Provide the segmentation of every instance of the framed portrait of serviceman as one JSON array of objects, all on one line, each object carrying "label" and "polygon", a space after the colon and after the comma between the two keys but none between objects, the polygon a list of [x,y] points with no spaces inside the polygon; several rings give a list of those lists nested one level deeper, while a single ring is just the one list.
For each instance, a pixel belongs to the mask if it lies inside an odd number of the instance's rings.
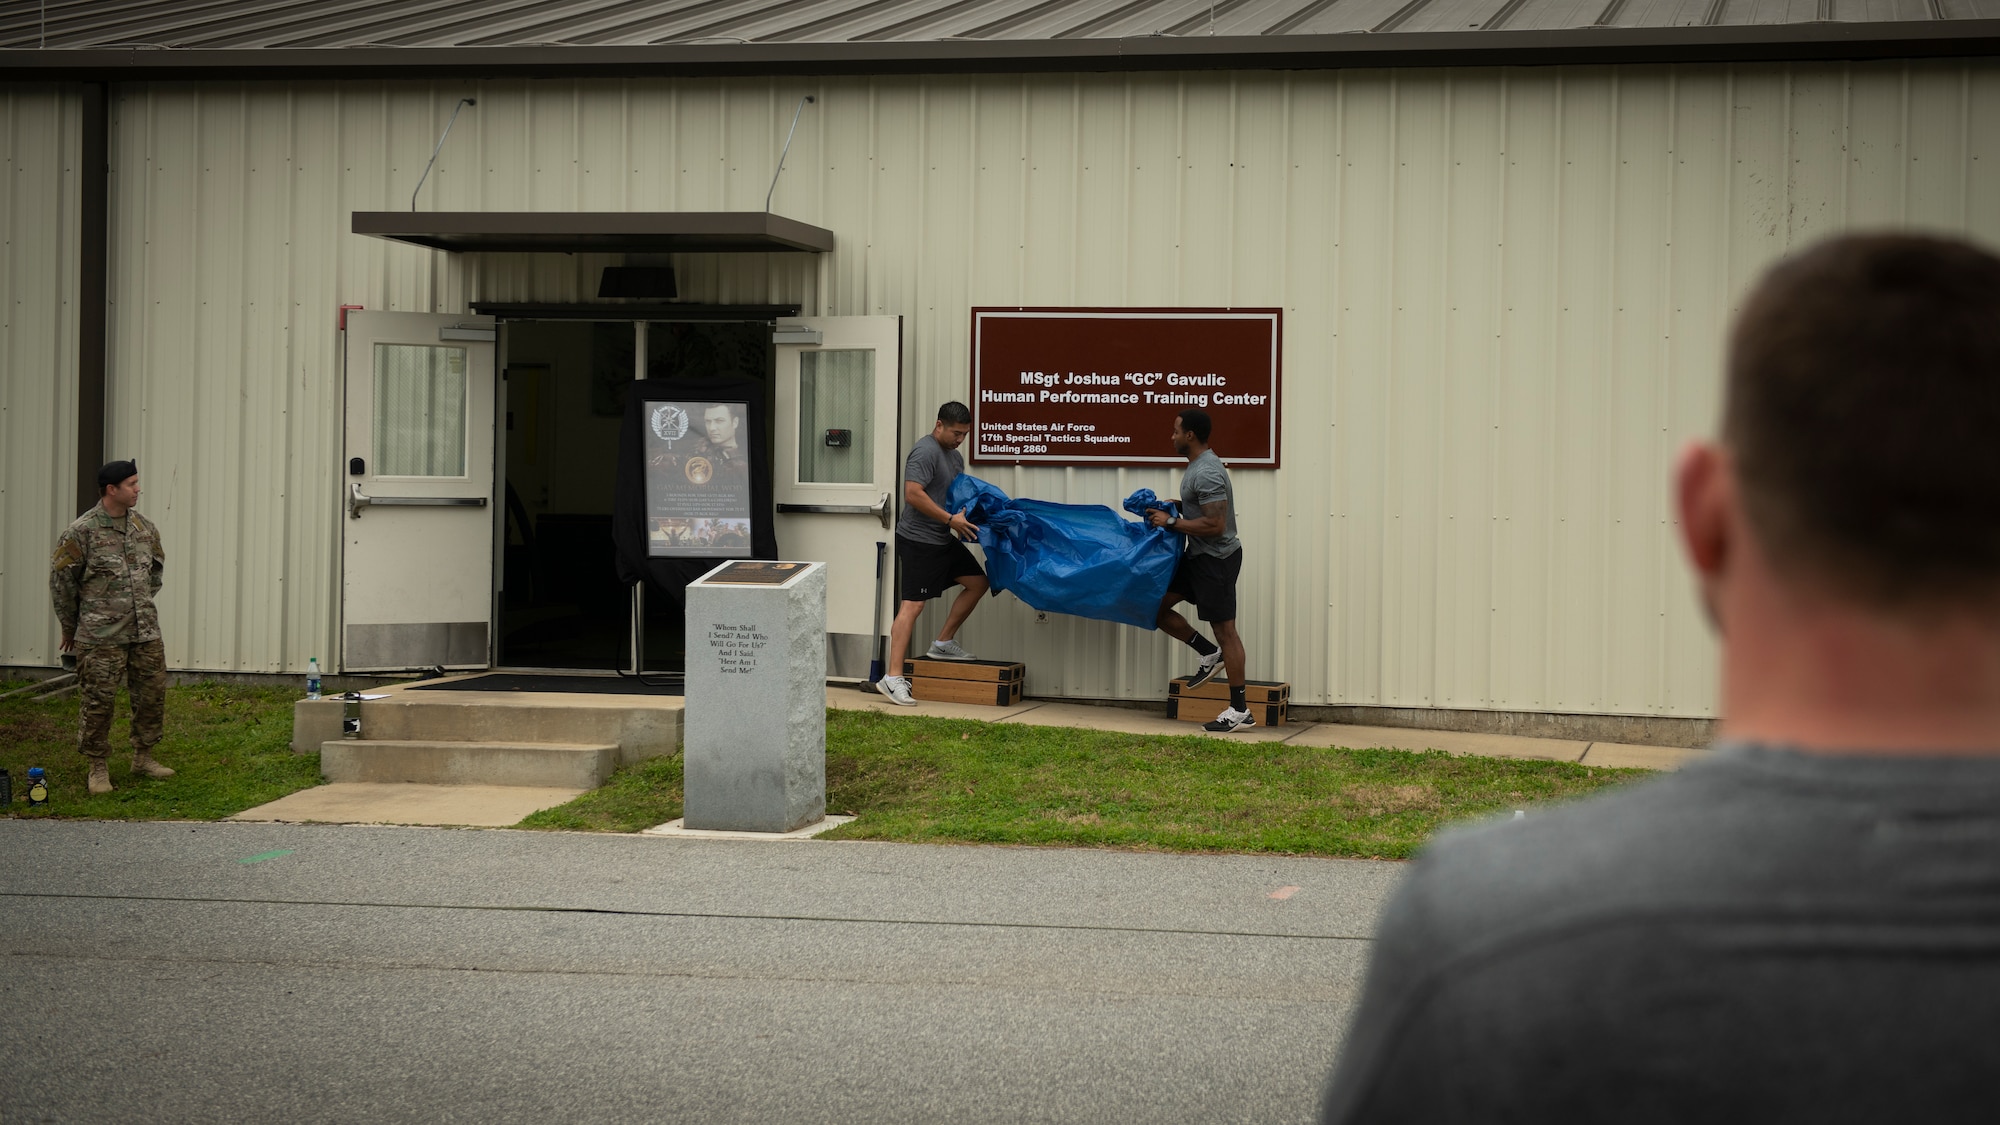
[{"label": "framed portrait of serviceman", "polygon": [[647,511],[647,554],[654,557],[730,557],[746,553],[752,506],[750,433],[746,426],[747,404],[742,402],[687,400],[646,402],[643,423],[644,475]]}]

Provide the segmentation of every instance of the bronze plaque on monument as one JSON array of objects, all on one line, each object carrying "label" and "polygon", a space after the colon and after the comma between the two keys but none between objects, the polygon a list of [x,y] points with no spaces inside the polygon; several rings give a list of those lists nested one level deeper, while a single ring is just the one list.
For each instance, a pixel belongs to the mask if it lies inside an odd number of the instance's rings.
[{"label": "bronze plaque on monument", "polygon": [[740,561],[731,563],[700,580],[707,583],[758,585],[781,585],[796,577],[810,564],[797,562]]}]

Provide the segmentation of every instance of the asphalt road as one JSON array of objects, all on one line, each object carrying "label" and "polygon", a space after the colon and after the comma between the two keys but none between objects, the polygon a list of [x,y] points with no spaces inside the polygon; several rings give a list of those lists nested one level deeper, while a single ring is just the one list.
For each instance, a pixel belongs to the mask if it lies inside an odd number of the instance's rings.
[{"label": "asphalt road", "polygon": [[1307,1122],[1357,994],[1374,921],[1401,865],[1360,861],[820,842],[762,843],[468,830],[207,824],[0,821],[0,1121],[102,1121]]}]

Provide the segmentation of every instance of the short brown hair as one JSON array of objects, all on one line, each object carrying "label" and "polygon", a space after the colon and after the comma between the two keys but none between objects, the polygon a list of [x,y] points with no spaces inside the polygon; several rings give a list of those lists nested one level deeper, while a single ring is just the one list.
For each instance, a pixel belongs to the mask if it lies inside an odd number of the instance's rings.
[{"label": "short brown hair", "polygon": [[1962,242],[1896,233],[1837,237],[1778,263],[1759,283],[1737,321],[1730,344],[1723,424],[1753,531],[1780,569],[1829,583],[1842,594],[1889,606],[1992,599],[2000,592],[2000,258]]}]

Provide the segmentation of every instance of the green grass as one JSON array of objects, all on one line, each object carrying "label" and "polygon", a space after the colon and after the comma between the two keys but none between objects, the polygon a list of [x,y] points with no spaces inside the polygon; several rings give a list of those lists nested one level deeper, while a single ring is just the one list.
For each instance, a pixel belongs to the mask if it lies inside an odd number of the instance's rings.
[{"label": "green grass", "polygon": [[[7,813],[24,818],[66,817],[141,820],[158,819],[215,820],[320,783],[318,754],[293,755],[289,748],[294,690],[204,684],[168,689],[165,736],[155,752],[158,759],[178,772],[172,779],[152,780],[130,774],[129,702],[121,691],[112,736],[111,776],[116,791],[102,796],[88,796],[85,759],[77,752],[78,704],[74,693],[41,704],[21,698],[0,701],[0,764],[12,776],[14,800]],[[32,810],[26,802],[26,774],[30,766],[42,766],[52,778],[50,805]],[[23,685],[0,685],[0,691]]]},{"label": "green grass", "polygon": [[681,755],[676,754],[618,768],[604,786],[585,793],[567,803],[530,814],[517,827],[538,829],[607,832],[635,832],[682,817],[683,772]]},{"label": "green grass", "polygon": [[[851,711],[829,711],[827,733],[828,810],[860,816],[824,838],[1107,847],[1166,851],[1253,852],[1388,858],[1408,857],[1447,822],[1567,798],[1649,775],[1645,771],[1596,769],[1569,763],[1467,757],[1388,750],[1329,750],[1191,736],[1157,737]],[[597,831],[633,831],[681,816],[680,760],[662,759],[619,772],[605,787],[523,820],[521,827]]]},{"label": "green grass", "polygon": [[[828,810],[860,816],[827,838],[1398,858],[1409,856],[1447,822],[1569,798],[1648,775],[1644,771],[1595,769],[1574,764],[1383,750],[1327,750],[1196,736],[1158,737],[833,709],[827,717]],[[77,705],[73,695],[52,702],[0,701],[0,762],[14,777],[13,816],[215,820],[318,783],[318,756],[289,752],[293,690],[204,685],[169,689],[167,733],[158,757],[180,773],[164,782],[131,777],[125,700],[113,732],[113,794],[88,797],[84,761],[75,749]],[[521,828],[632,833],[682,815],[682,761],[674,755],[620,769],[605,786],[523,820]],[[51,770],[54,799],[48,810],[28,810],[25,771],[34,764]]]}]

